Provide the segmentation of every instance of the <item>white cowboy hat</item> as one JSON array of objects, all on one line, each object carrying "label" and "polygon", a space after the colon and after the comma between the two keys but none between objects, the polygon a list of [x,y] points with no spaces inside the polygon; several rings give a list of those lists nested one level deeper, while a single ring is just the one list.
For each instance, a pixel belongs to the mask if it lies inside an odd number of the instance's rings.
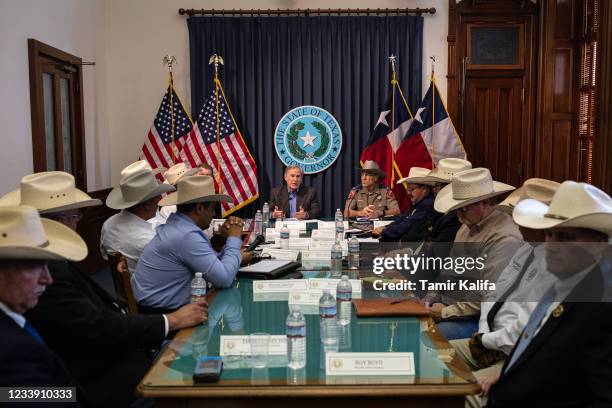
[{"label": "white cowboy hat", "polygon": [[396,183],[398,184],[404,183],[416,184],[433,185],[437,182],[431,180],[426,177],[431,171],[430,169],[419,167],[411,167],[408,176],[401,179]]},{"label": "white cowboy hat", "polygon": [[177,184],[177,191],[165,197],[159,204],[160,206],[164,206],[195,203],[200,202],[232,202],[233,200],[230,196],[222,194],[216,194],[212,177],[203,175],[181,178]]},{"label": "white cowboy hat", "polygon": [[453,176],[451,183],[440,190],[436,197],[434,204],[435,210],[442,213],[446,213],[482,200],[503,194],[515,189],[515,187],[499,182],[493,180],[490,173],[489,169],[483,168],[476,168],[457,173]]},{"label": "white cowboy hat", "polygon": [[124,178],[120,181],[119,186],[115,187],[109,194],[106,200],[106,204],[109,208],[118,209],[123,209],[128,208],[157,196],[170,192],[175,191],[174,186],[167,184],[159,184],[156,180],[153,172],[149,170],[143,169],[138,172],[132,174]]},{"label": "white cowboy hat", "polygon": [[195,168],[191,169],[184,163],[179,163],[170,167],[163,175],[165,179],[165,183],[173,185],[176,185],[177,182],[184,177],[193,175],[199,171],[199,168]]},{"label": "white cowboy hat", "polygon": [[133,174],[141,171],[142,170],[146,170],[153,171],[153,170],[150,164],[145,160],[140,160],[133,163],[132,163],[126,167],[121,171],[121,177],[124,178]]},{"label": "white cowboy hat", "polygon": [[427,180],[437,183],[450,183],[453,175],[460,172],[467,170],[472,169],[472,163],[466,160],[457,158],[445,158],[438,161],[438,166],[429,173],[426,177]]},{"label": "white cowboy hat", "polygon": [[372,160],[366,160],[364,163],[362,168],[357,168],[361,172],[367,172],[375,174],[382,180],[386,177],[386,173],[382,170],[380,168],[376,162]]},{"label": "white cowboy hat", "polygon": [[0,206],[7,206],[28,205],[34,207],[42,214],[47,213],[58,212],[87,207],[100,205],[103,203],[98,199],[93,199],[87,194],[75,187],[75,182],[74,178],[71,174],[59,171],[50,171],[48,172],[40,172],[25,176],[21,179],[20,188],[10,192],[0,198]]},{"label": "white cowboy hat", "polygon": [[47,219],[40,218],[36,208],[29,206],[11,206],[0,208],[0,259],[35,260],[58,260],[81,261],[87,256],[87,246],[81,237],[74,231],[58,222]]},{"label": "white cowboy hat", "polygon": [[532,178],[527,180],[526,180],[522,186],[514,191],[503,201],[499,204],[497,208],[506,213],[511,215],[518,202],[527,199],[533,199],[546,204],[550,203],[560,184],[551,180],[536,178]]},{"label": "white cowboy hat", "polygon": [[546,229],[556,227],[570,227],[591,229],[612,236],[612,200],[610,196],[601,190],[589,184],[570,181],[565,181],[559,187],[549,205],[540,202],[532,199],[527,199],[519,202],[513,212],[513,219],[519,225],[534,229]]}]

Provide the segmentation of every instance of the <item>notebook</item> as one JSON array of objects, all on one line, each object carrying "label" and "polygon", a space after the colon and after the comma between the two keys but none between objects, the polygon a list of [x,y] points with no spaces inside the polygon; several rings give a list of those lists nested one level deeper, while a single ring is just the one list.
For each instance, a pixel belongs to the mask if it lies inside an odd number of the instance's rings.
[{"label": "notebook", "polygon": [[396,316],[426,316],[430,314],[429,310],[424,306],[418,303],[411,301],[404,301],[393,304],[391,302],[399,300],[396,298],[378,298],[374,299],[353,299],[353,304],[356,310],[357,317],[373,317]]},{"label": "notebook", "polygon": [[262,260],[262,261],[240,268],[238,272],[238,276],[245,277],[249,277],[255,279],[276,279],[293,272],[302,265],[298,262],[286,260]]}]

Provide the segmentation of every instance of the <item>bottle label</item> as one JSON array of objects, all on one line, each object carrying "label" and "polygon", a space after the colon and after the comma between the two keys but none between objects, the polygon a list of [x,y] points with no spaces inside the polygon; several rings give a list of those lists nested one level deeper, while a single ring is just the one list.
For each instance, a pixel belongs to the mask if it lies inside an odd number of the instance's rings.
[{"label": "bottle label", "polygon": [[283,239],[289,239],[290,235],[289,232],[281,232],[280,234],[280,238]]},{"label": "bottle label", "polygon": [[336,296],[337,300],[344,301],[351,301],[352,299],[352,291],[337,291]]},{"label": "bottle label", "polygon": [[294,338],[302,338],[306,336],[306,326],[304,325],[287,325],[286,327],[286,331],[287,337]]},{"label": "bottle label", "polygon": [[206,289],[202,288],[195,288],[191,290],[192,297],[202,297],[206,295]]},{"label": "bottle label", "polygon": [[326,318],[335,317],[337,314],[337,309],[335,303],[334,305],[328,306],[320,306],[319,309],[319,314],[321,318]]}]

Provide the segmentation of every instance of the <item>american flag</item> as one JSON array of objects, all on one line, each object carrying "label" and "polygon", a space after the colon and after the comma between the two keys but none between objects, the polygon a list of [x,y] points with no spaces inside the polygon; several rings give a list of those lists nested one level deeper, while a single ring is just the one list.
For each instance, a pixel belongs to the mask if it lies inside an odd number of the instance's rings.
[{"label": "american flag", "polygon": [[[194,166],[196,161],[209,163],[214,169],[216,190],[232,197],[234,203],[222,203],[222,214],[226,216],[257,199],[258,195],[257,167],[239,131],[236,127],[221,86],[220,82],[216,82],[216,86],[205,103],[196,122],[195,132],[197,137],[187,137],[185,145],[181,152],[181,158]],[[218,103],[219,127],[219,139],[217,144],[217,101]]]},{"label": "american flag", "polygon": [[[147,160],[154,170],[159,170],[157,176],[160,181],[165,180],[159,172],[162,172],[181,160],[181,152],[184,146],[188,141],[195,140],[197,136],[190,117],[183,107],[183,106],[173,87],[171,82],[162,100],[162,101],[153,123],[145,139],[141,152],[140,159]],[[174,115],[174,142],[173,139],[173,123],[172,112]],[[192,162],[192,166],[196,164]]]}]

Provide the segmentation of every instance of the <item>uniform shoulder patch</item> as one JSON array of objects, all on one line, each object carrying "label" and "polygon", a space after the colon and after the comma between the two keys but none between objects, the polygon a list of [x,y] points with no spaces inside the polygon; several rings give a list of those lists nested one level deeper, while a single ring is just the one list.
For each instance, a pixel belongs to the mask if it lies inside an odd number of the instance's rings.
[{"label": "uniform shoulder patch", "polygon": [[357,189],[353,188],[354,189],[351,189],[348,195],[347,199],[353,199],[357,192]]},{"label": "uniform shoulder patch", "polygon": [[395,199],[395,197],[392,190],[389,188],[387,188],[387,195],[386,193],[387,198],[394,199]]}]

